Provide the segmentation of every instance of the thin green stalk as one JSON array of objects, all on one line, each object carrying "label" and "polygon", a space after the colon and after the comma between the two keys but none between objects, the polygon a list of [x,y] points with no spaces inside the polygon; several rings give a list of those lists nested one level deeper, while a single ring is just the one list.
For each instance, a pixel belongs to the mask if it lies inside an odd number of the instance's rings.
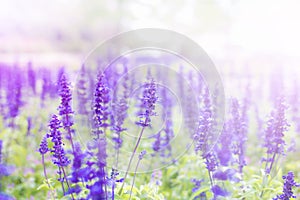
[{"label": "thin green stalk", "polygon": [[145,129],[145,127],[143,127],[140,133],[137,141],[131,156],[130,159],[129,164],[128,164],[126,172],[124,178],[122,185],[119,191],[119,196],[122,193],[124,185],[125,185],[125,181],[127,177],[132,161],[135,154],[138,146],[140,142],[142,135]]},{"label": "thin green stalk", "polygon": [[131,200],[133,187],[135,182],[136,173],[140,162],[142,160],[140,159],[139,159],[136,166],[134,173],[133,181],[131,187],[130,191],[130,195],[129,200]]},{"label": "thin green stalk", "polygon": [[45,158],[44,160],[44,154],[42,154],[42,162],[44,174],[46,181],[46,182],[48,186],[51,191],[52,199],[55,199],[54,192],[53,194],[53,190],[48,180],[48,178],[46,170],[45,161],[44,162]]},{"label": "thin green stalk", "polygon": [[[67,130],[67,131],[69,138],[72,148],[73,154],[75,151],[75,149],[72,137],[71,129],[69,125],[67,128],[66,126]],[[64,116],[66,117],[66,121],[69,121],[69,115],[67,114]]]}]

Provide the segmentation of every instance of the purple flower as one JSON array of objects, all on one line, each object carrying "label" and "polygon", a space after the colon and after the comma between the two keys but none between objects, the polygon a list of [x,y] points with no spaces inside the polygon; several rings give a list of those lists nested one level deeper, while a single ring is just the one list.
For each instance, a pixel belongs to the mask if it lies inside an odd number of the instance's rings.
[{"label": "purple flower", "polygon": [[50,71],[49,71],[46,69],[42,69],[41,74],[42,72],[42,87],[41,96],[40,96],[42,103],[41,101],[41,106],[44,106],[44,102],[46,98],[46,96],[49,92],[51,89],[50,84],[51,86],[51,75]]},{"label": "purple flower", "polygon": [[156,133],[154,137],[155,139],[154,143],[152,144],[152,148],[154,152],[159,152],[161,148],[161,131],[157,133],[157,135]]},{"label": "purple flower", "polygon": [[222,196],[224,197],[229,195],[228,191],[225,191],[227,190],[221,188],[220,186],[216,185],[211,188],[213,189],[211,189],[214,195],[214,199],[217,199],[217,196]]},{"label": "purple flower", "polygon": [[61,97],[61,103],[58,109],[59,111],[59,115],[62,116],[62,123],[64,128],[69,127],[71,127],[73,124],[73,120],[71,114],[73,114],[74,113],[71,106],[72,96],[70,88],[70,83],[68,83],[65,75],[61,75],[61,78],[59,84],[60,84],[60,88],[59,93]]},{"label": "purple flower", "polygon": [[241,115],[243,114],[242,113],[240,105],[237,99],[232,99],[231,113],[232,119],[231,117],[231,122],[232,140],[233,138],[232,147],[233,154],[237,156],[236,162],[238,163],[240,173],[242,173],[243,168],[246,164],[245,159],[245,143],[247,140],[247,133],[244,120],[246,117]]},{"label": "purple flower", "polygon": [[78,103],[78,114],[85,115],[87,115],[88,114],[87,105],[86,105],[88,101],[88,93],[87,95],[88,87],[86,77],[87,76],[84,65],[83,65],[79,73],[79,74],[76,86],[77,86],[76,88]]},{"label": "purple flower", "polygon": [[276,100],[275,110],[272,111],[270,119],[269,119],[267,128],[265,132],[265,141],[264,146],[267,150],[267,157],[262,160],[266,162],[266,167],[265,169],[267,173],[270,173],[271,169],[272,169],[275,158],[277,156],[284,154],[284,148],[285,142],[283,138],[284,136],[284,132],[288,130],[289,125],[286,119],[285,114],[286,106],[284,103],[283,97],[281,97]]},{"label": "purple flower", "polygon": [[153,150],[157,152],[160,151],[160,156],[166,158],[171,157],[172,153],[172,150],[170,142],[174,136],[172,120],[172,102],[170,97],[167,93],[166,87],[161,90],[161,96],[162,100],[161,103],[165,111],[162,116],[162,118],[165,122],[165,125],[163,129],[157,134],[155,136],[156,139],[152,146]]},{"label": "purple flower", "polygon": [[152,81],[146,83],[144,86],[145,90],[144,88],[142,99],[141,97],[141,103],[140,107],[141,109],[139,113],[138,112],[139,120],[136,124],[141,126],[144,127],[150,126],[151,120],[151,118],[149,117],[156,115],[155,111],[154,113],[155,108],[155,104],[158,98],[156,95],[156,86],[154,80],[150,80]]},{"label": "purple flower", "polygon": [[216,153],[221,166],[228,166],[230,162],[232,159],[232,148],[231,150],[232,142],[232,132],[230,127],[231,125],[231,121],[227,121],[229,122],[225,122],[222,132],[220,136],[220,144],[218,147],[216,144],[215,149]]},{"label": "purple flower", "polygon": [[142,160],[143,158],[146,154],[147,153],[146,150],[144,150],[140,152],[139,156],[139,160]]},{"label": "purple flower", "polygon": [[[22,94],[22,84],[23,80],[22,79],[21,70],[17,67],[13,68],[15,69],[9,71],[7,83],[6,98],[8,110],[7,117],[13,119],[18,116],[20,109],[20,108],[23,104],[21,100]],[[14,126],[13,122],[12,121],[9,125],[12,127]]]},{"label": "purple flower", "polygon": [[79,194],[81,191],[81,187],[79,185],[75,185],[75,186],[70,188],[67,192],[66,194],[70,194],[74,193]]},{"label": "purple flower", "polygon": [[123,98],[121,98],[113,107],[114,120],[113,129],[115,131],[112,139],[115,143],[115,148],[117,149],[121,148],[122,144],[121,132],[122,132],[127,129],[122,127],[125,119],[127,115],[127,111],[128,107],[126,100]]},{"label": "purple flower", "polygon": [[215,152],[209,152],[207,153],[202,155],[202,156],[205,160],[206,167],[209,172],[211,172],[215,171],[218,165],[218,162],[216,157],[214,153]]},{"label": "purple flower", "polygon": [[[200,179],[193,179],[191,180],[194,184],[194,188],[192,189],[192,193],[193,193],[197,192],[200,188],[201,187],[201,183],[205,181],[202,179],[198,180]],[[205,192],[200,193],[202,194],[196,196],[194,199],[194,200],[199,199],[206,199],[206,195]]]},{"label": "purple flower", "polygon": [[[94,175],[91,180],[95,181],[92,185],[88,185],[87,187],[90,191],[87,199],[91,199],[95,200],[102,199],[107,199],[107,189],[106,170],[105,172],[106,164],[106,160],[107,156],[106,151],[106,142],[105,138],[99,138],[95,140],[95,146],[93,146],[97,148],[97,152],[96,155],[97,161],[93,163],[89,163],[92,164],[88,167],[90,168],[92,174],[94,174]],[[94,168],[91,167],[95,166],[94,167]]]},{"label": "purple flower", "polygon": [[110,114],[109,103],[111,99],[110,96],[110,91],[108,87],[106,79],[104,74],[100,73],[99,74],[97,80],[96,87],[95,85],[94,100],[94,107],[93,105],[94,111],[94,127],[96,130],[96,135],[103,134],[103,130],[100,130],[100,128],[104,128],[108,127],[108,121]]},{"label": "purple flower", "polygon": [[0,192],[0,200],[15,200],[15,198],[11,197],[11,196],[4,193]]},{"label": "purple flower", "polygon": [[213,124],[213,118],[212,107],[208,88],[205,88],[204,94],[203,99],[204,97],[203,104],[204,104],[202,109],[201,114],[199,121],[198,129],[195,133],[193,137],[195,142],[195,151],[197,154],[200,150],[204,154],[209,150],[207,144],[208,146],[209,139],[211,139],[211,136]]},{"label": "purple flower", "polygon": [[2,154],[3,142],[4,141],[0,140],[0,164],[2,161]]},{"label": "purple flower", "polygon": [[44,136],[40,144],[40,146],[39,151],[41,155],[42,153],[42,155],[47,153],[49,151],[48,146],[47,140],[47,136]]},{"label": "purple flower", "polygon": [[282,177],[284,181],[283,189],[283,193],[279,195],[272,199],[274,200],[287,200],[291,198],[298,198],[294,194],[292,190],[293,187],[300,187],[300,184],[295,182],[294,177],[294,173],[289,171],[287,175]]},{"label": "purple flower", "polygon": [[80,147],[79,143],[77,143],[73,146],[75,146],[75,150],[73,154],[74,156],[72,167],[72,175],[70,181],[73,183],[77,183],[81,181],[80,179],[84,176],[84,174],[82,168],[86,154],[81,151],[81,147]]},{"label": "purple flower", "polygon": [[74,154],[75,149],[73,140],[74,130],[72,127],[74,123],[72,114],[74,113],[71,106],[72,96],[70,88],[70,83],[68,83],[65,75],[61,75],[60,84],[59,82],[60,86],[59,93],[61,98],[61,102],[59,108],[58,108],[62,123],[63,127],[66,131],[66,138],[70,141],[73,152]]},{"label": "purple flower", "polygon": [[[3,176],[7,176],[11,174],[13,170],[13,167],[11,166],[9,166],[4,163],[3,164],[2,158],[2,154],[3,142],[4,141],[0,140],[0,179]],[[1,188],[1,184],[0,185],[0,190]],[[0,182],[1,183],[1,180]]]},{"label": "purple flower", "polygon": [[64,145],[62,141],[62,135],[59,129],[61,127],[61,123],[60,122],[56,115],[53,115],[51,119],[49,124],[50,130],[46,137],[51,138],[53,145],[52,149],[50,149],[51,154],[52,152],[53,159],[53,163],[59,167],[64,167],[70,164],[70,160],[66,157],[65,152],[63,146]]},{"label": "purple flower", "polygon": [[238,182],[239,180],[239,179],[235,177],[236,171],[233,169],[228,169],[224,171],[219,170],[215,172],[214,171],[213,178],[224,181],[227,180],[233,181],[234,182]]},{"label": "purple flower", "polygon": [[30,61],[28,64],[27,73],[29,86],[30,86],[34,94],[36,94],[36,74],[34,70],[32,68],[32,64]]}]

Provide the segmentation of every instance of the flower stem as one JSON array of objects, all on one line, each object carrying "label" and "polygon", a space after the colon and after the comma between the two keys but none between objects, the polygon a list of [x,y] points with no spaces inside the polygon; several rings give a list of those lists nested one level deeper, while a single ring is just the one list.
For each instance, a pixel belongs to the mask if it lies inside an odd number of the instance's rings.
[{"label": "flower stem", "polygon": [[47,184],[50,189],[50,184],[49,184],[47,175],[46,170],[46,168],[44,160],[44,154],[42,154],[42,162],[44,174],[46,181]]},{"label": "flower stem", "polygon": [[66,194],[63,182],[62,180],[61,182],[62,178],[61,171],[61,167],[59,167],[59,180],[60,180],[63,192],[64,196]]},{"label": "flower stem", "polygon": [[142,159],[139,159],[136,166],[134,173],[134,175],[131,187],[130,191],[130,195],[129,200],[131,200],[133,187],[135,182],[136,173],[141,160]]},{"label": "flower stem", "polygon": [[46,181],[46,182],[48,186],[51,191],[52,199],[55,199],[54,193],[52,192],[54,192],[52,188],[51,187],[50,183],[49,183],[47,174],[46,170],[45,161],[44,162],[45,158],[44,160],[44,154],[42,154],[42,162],[44,174]]},{"label": "flower stem", "polygon": [[[74,154],[75,150],[75,149],[72,137],[71,129],[70,126],[65,127],[67,128],[67,131],[72,148]],[[66,116],[66,121],[69,122],[69,116],[67,113],[66,115],[65,118]]]},{"label": "flower stem", "polygon": [[[126,172],[124,178],[122,185],[119,191],[119,195],[120,195],[123,189],[125,182],[126,179],[131,165],[133,158],[136,152],[137,148],[139,144],[143,133],[145,129],[145,127],[143,127],[140,133],[137,141],[131,156],[130,159],[129,164],[128,164]],[[146,119],[145,121],[147,121]]]},{"label": "flower stem", "polygon": [[[63,167],[61,167],[62,171],[64,175],[64,179],[65,179],[69,190],[70,190],[70,186],[68,181],[67,178],[65,171]],[[74,197],[72,193],[71,192],[71,196],[73,200],[74,200]]]}]

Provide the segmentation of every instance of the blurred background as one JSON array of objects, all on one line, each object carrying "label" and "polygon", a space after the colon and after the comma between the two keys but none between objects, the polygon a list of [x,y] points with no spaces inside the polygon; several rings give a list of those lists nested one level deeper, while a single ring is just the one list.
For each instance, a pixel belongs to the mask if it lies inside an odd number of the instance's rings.
[{"label": "blurred background", "polygon": [[80,0],[54,0],[50,1],[40,0],[0,0],[0,62],[21,63],[31,61],[36,65],[64,65],[68,66],[75,65],[79,66],[84,56],[100,42],[121,32],[139,28],[161,28],[170,29],[186,35],[202,46],[212,59],[221,73],[227,72],[231,70],[246,70],[255,73],[261,73],[266,70],[284,68],[293,70],[298,68],[300,39],[299,12],[300,5],[299,1],[243,0],[167,0],[163,1],[155,0],[150,1],[144,0],[117,0],[113,1],[95,0],[86,1]]}]

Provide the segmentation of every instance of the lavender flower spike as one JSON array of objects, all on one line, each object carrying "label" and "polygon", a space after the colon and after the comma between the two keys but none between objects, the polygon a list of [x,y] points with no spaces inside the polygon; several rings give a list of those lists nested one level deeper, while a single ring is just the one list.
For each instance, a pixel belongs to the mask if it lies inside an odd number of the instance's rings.
[{"label": "lavender flower spike", "polygon": [[67,132],[67,139],[70,140],[73,152],[74,152],[75,149],[72,137],[72,135],[74,132],[71,127],[72,127],[74,123],[73,121],[72,114],[74,113],[71,106],[72,94],[71,95],[70,85],[67,81],[65,75],[62,75],[60,81],[60,90],[59,90],[61,98],[61,103],[58,109],[59,110],[59,114],[62,118],[62,124],[64,128]]},{"label": "lavender flower spike", "polygon": [[276,196],[273,200],[286,200],[292,198],[296,198],[292,190],[293,187],[300,187],[300,184],[295,182],[294,179],[294,173],[289,171],[287,175],[282,177],[284,179],[283,192],[282,194]]},{"label": "lavender flower spike", "polygon": [[285,142],[283,138],[284,136],[284,132],[288,130],[289,125],[286,119],[285,115],[286,105],[285,106],[284,101],[283,97],[277,98],[275,110],[271,113],[271,116],[268,122],[268,126],[266,130],[264,147],[267,148],[267,157],[263,161],[267,162],[265,167],[266,173],[270,173],[271,170],[275,161],[276,156],[278,156],[284,153],[284,148]]},{"label": "lavender flower spike", "polygon": [[154,112],[155,108],[155,104],[158,98],[156,96],[156,86],[153,80],[145,84],[145,89],[143,93],[143,96],[141,100],[141,110],[138,114],[138,115],[140,119],[136,124],[142,126],[142,127],[146,127],[150,125],[151,119],[150,117],[155,115],[156,113]]},{"label": "lavender flower spike", "polygon": [[64,167],[70,164],[70,160],[66,157],[65,152],[63,147],[62,136],[61,131],[60,133],[59,129],[61,126],[61,124],[57,116],[55,115],[53,115],[51,119],[49,124],[50,130],[48,134],[47,135],[48,138],[51,138],[51,140],[53,143],[53,148],[49,151],[52,153],[53,157],[53,163],[59,167]]},{"label": "lavender flower spike", "polygon": [[110,97],[110,91],[108,87],[106,78],[104,74],[102,73],[101,72],[98,76],[95,90],[94,95],[94,104],[93,111],[94,109],[94,114],[93,118],[94,118],[93,122],[94,132],[95,135],[98,139],[99,136],[104,134],[104,130],[108,127],[108,121],[110,113],[109,104],[111,98]]},{"label": "lavender flower spike", "polygon": [[140,133],[135,146],[131,155],[124,178],[124,181],[119,192],[120,195],[122,192],[126,178],[128,174],[131,164],[132,161],[138,147],[145,128],[150,125],[151,119],[150,117],[155,115],[155,105],[158,98],[156,95],[156,85],[153,79],[151,81],[147,82],[144,86],[143,96],[141,99],[142,104],[141,105],[141,110],[138,114],[140,120],[136,123],[142,127],[142,129]]}]

